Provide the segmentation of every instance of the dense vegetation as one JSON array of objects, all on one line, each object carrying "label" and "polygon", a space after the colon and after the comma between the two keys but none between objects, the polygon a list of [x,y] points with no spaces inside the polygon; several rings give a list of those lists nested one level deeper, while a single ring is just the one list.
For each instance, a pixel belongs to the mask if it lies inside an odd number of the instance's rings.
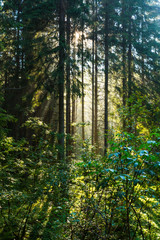
[{"label": "dense vegetation", "polygon": [[113,240],[155,240],[160,239],[160,127],[159,121],[160,115],[160,18],[159,14],[160,6],[160,0],[35,0],[0,0],[0,162],[0,239],[5,240]]}]

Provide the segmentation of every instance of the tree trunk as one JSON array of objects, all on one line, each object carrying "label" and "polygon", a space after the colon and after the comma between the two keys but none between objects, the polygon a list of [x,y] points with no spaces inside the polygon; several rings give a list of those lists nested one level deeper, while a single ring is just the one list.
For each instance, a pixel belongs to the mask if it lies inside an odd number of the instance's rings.
[{"label": "tree trunk", "polygon": [[85,134],[84,119],[84,24],[82,19],[82,138],[83,142],[85,138]]},{"label": "tree trunk", "polygon": [[131,96],[132,86],[131,88],[132,83],[132,79],[131,64],[132,52],[131,37],[131,18],[130,16],[129,23],[129,28],[128,37],[129,41],[128,45],[129,43],[128,54],[128,98],[132,97]]},{"label": "tree trunk", "polygon": [[[16,57],[15,55],[16,61],[15,80],[14,86],[18,89],[21,85],[20,78],[20,36],[19,25],[16,29],[16,37],[15,35],[16,43]],[[13,134],[15,135],[15,139],[18,140],[22,131],[21,124],[22,124],[23,112],[18,109],[16,112],[15,110],[17,121],[13,130]],[[15,104],[19,104],[21,107],[22,109],[21,96],[22,92],[21,91],[17,91],[16,94],[13,94],[13,98],[15,102]],[[20,22],[20,3],[18,0],[17,5],[17,18],[16,20],[18,25]]]},{"label": "tree trunk", "polygon": [[[122,32],[123,30],[122,35],[123,39],[122,40],[122,49],[123,53],[122,54],[123,56],[122,57],[123,71],[122,69],[123,73],[123,81],[122,79],[123,83],[123,106],[125,109],[126,105],[126,91],[127,86],[126,81],[127,83],[126,74],[126,50],[127,52],[126,47],[126,19],[125,14],[126,10],[125,6],[125,2],[126,1],[122,0],[122,29],[123,27]],[[126,120],[124,115],[123,117],[123,130],[125,130],[126,126]]]},{"label": "tree trunk", "polygon": [[[97,0],[96,1],[96,21],[95,36],[95,139],[96,149],[98,149],[98,60],[97,47],[98,43],[97,32],[97,22],[98,24],[97,15]],[[97,153],[97,150],[96,151]]]},{"label": "tree trunk", "polygon": [[129,115],[128,119],[129,127],[129,132],[131,132],[132,128],[132,122],[131,117],[132,119],[131,112],[131,104],[130,99],[132,92],[132,71],[131,67],[132,61],[132,49],[131,34],[131,3],[128,4],[130,4],[129,7],[129,22],[128,37],[128,91],[129,107]]},{"label": "tree trunk", "polygon": [[108,2],[106,2],[105,7],[106,11],[105,16],[105,121],[104,132],[105,136],[104,143],[104,151],[105,155],[107,153],[108,143],[108,82],[109,66],[109,36],[108,17]]},{"label": "tree trunk", "polygon": [[65,15],[64,0],[60,0],[59,17],[59,138],[58,136],[59,149],[58,156],[59,160],[63,160],[64,156],[64,62],[65,54],[64,50],[65,42]]},{"label": "tree trunk", "polygon": [[70,154],[70,132],[71,134],[70,125],[70,121],[71,123],[70,116],[70,22],[69,5],[69,0],[67,3],[67,11],[68,9],[67,18],[67,55],[66,72],[66,135],[67,133],[66,142],[66,156],[68,157]]},{"label": "tree trunk", "polygon": [[[75,125],[76,121],[76,96],[73,90],[72,91],[72,136],[76,135],[75,134],[76,129]],[[76,40],[74,39],[74,35],[73,37],[74,41],[73,44],[74,42],[73,51],[73,57],[75,63],[76,61]],[[73,70],[73,76],[72,83],[74,86],[74,78],[76,74],[74,67]],[[74,27],[74,34],[75,32],[75,25]]]},{"label": "tree trunk", "polygon": [[[95,59],[95,32],[94,32],[95,30],[93,25],[93,31],[92,46],[92,145],[94,145],[94,141],[95,135],[94,131],[95,129],[95,110],[94,112],[95,108],[94,110],[95,104],[94,104],[95,102],[95,88],[94,83],[95,85],[94,81],[95,75],[94,69],[95,71],[95,61],[94,63]],[[94,21],[94,0],[93,1],[93,23]]]},{"label": "tree trunk", "polygon": [[76,121],[76,106],[75,95],[76,94],[72,93],[72,125],[73,123],[72,128],[72,136],[76,135],[75,134],[75,125],[74,125]]},{"label": "tree trunk", "polygon": [[142,67],[141,65],[142,71],[142,88],[144,88],[145,84],[145,75],[144,66],[145,68],[144,63],[144,41],[145,43],[144,36],[144,24],[143,15],[142,18],[142,24],[141,22],[142,26]]}]

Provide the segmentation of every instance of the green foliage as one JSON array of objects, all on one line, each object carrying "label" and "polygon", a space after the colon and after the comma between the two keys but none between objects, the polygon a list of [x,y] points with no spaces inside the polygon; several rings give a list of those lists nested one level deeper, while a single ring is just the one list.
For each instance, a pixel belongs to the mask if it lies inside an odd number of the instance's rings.
[{"label": "green foliage", "polygon": [[[160,136],[159,121],[160,115],[159,100],[159,42],[158,9],[153,3],[159,1],[131,0],[122,1],[116,0],[109,4],[105,1],[98,1],[66,0],[63,7],[67,7],[63,23],[67,20],[67,14],[70,19],[70,34],[64,25],[63,34],[64,38],[70,35],[71,46],[66,46],[60,32],[59,0],[28,0],[22,1],[6,0],[0,2],[0,61],[1,65],[0,74],[1,81],[0,86],[1,93],[0,100],[0,240],[71,240],[126,239],[133,240],[150,239],[155,240],[160,238],[159,182],[160,178]],[[76,102],[76,97],[82,97],[81,69],[83,68],[87,82],[92,69],[91,62],[95,62],[95,70],[98,80],[98,88],[102,89],[102,81],[105,62],[108,57],[109,65],[109,92],[112,92],[113,82],[117,79],[117,88],[123,98],[123,106],[120,110],[120,115],[123,122],[123,132],[117,134],[113,140],[109,142],[108,156],[103,157],[95,153],[97,149],[90,145],[88,139],[84,142],[71,142],[71,156],[57,159],[57,153],[65,152],[64,147],[57,146],[57,137],[64,137],[63,133],[58,135],[54,132],[58,129],[57,104],[59,77],[63,71],[67,76],[67,63],[70,62],[71,88],[72,99]],[[61,51],[61,45],[66,55],[70,47],[70,55],[62,61],[64,66],[60,65]],[[91,39],[95,39],[95,50],[97,54],[91,55]],[[73,124],[73,126],[87,127],[87,123]],[[99,97],[99,112],[98,121],[103,118],[100,113],[101,105]],[[53,127],[54,131],[44,122],[50,122]],[[82,48],[82,30],[84,34],[84,43]],[[105,18],[109,29],[105,30]],[[105,42],[105,34],[109,39]],[[117,95],[115,102],[119,102]],[[108,53],[105,52],[106,44]]]},{"label": "green foliage", "polygon": [[[47,128],[47,126],[38,120],[32,121],[30,120],[25,124],[36,130],[32,135],[33,139],[32,145],[29,144],[27,140],[23,139],[17,142],[11,137],[2,138],[0,142],[0,193],[1,191],[0,200],[1,211],[0,224],[0,236],[4,239],[8,240],[13,239],[60,239],[55,237],[61,227],[64,220],[64,215],[65,209],[61,203],[63,196],[60,200],[60,193],[59,189],[60,183],[59,165],[56,161],[57,154],[55,149],[50,142],[50,138],[46,139],[45,132],[52,137],[52,133]],[[49,234],[49,238],[45,237]]]},{"label": "green foliage", "polygon": [[[102,157],[94,153],[94,148],[89,145],[89,141],[84,142],[83,146],[80,150],[80,159],[74,164],[70,165],[70,170],[57,161],[57,149],[53,145],[55,134],[45,123],[38,118],[29,118],[23,126],[30,130],[29,139],[23,139],[16,141],[11,137],[2,136],[0,143],[0,185],[1,189],[0,202],[1,209],[0,234],[4,239],[70,239],[70,237],[78,239],[126,239],[130,237],[133,239],[146,239],[151,238],[156,240],[159,236],[159,190],[160,164],[159,160],[160,144],[160,129],[158,128],[147,135],[139,135],[132,133],[124,132],[116,135],[115,140],[109,141],[110,151],[107,157]],[[7,115],[2,119],[3,127],[10,118]],[[135,113],[140,108],[141,102],[135,104]],[[69,190],[70,198],[70,203],[67,202],[68,194]],[[66,181],[69,186],[66,188]]]},{"label": "green foliage", "polygon": [[145,134],[159,127],[159,121],[158,121],[160,114],[159,102],[157,102],[154,98],[150,98],[146,95],[141,95],[139,91],[136,91],[127,101],[127,103],[125,107],[123,107],[119,108],[119,110],[120,118],[126,121],[126,130],[129,129],[129,131],[134,132],[136,135],[141,134]]},{"label": "green foliage", "polygon": [[160,141],[159,129],[147,137],[141,136],[138,137],[133,134],[127,133],[117,134],[117,141],[110,141],[111,149],[108,157],[99,157],[94,154],[92,149],[90,152],[87,144],[85,148],[74,172],[75,176],[73,188],[73,205],[71,209],[72,222],[72,232],[76,239],[130,239],[156,239],[160,236],[159,227],[159,184],[160,166],[159,157]]},{"label": "green foliage", "polygon": [[148,135],[140,135],[138,136],[133,133],[124,132],[117,134],[115,140],[110,141],[110,150],[107,156],[103,157],[94,153],[94,148],[89,145],[89,141],[84,142],[80,152],[79,160],[73,160],[73,164],[68,164],[68,168],[64,164],[57,162],[57,150],[52,143],[53,132],[38,118],[29,118],[25,125],[28,129],[32,129],[31,135],[28,140],[24,139],[16,141],[11,137],[3,137],[0,142],[0,204],[1,208],[0,229],[0,235],[4,239],[60,239],[75,239],[79,240],[88,239],[130,239],[150,239],[157,240],[160,234],[159,217],[159,197],[160,191],[159,187],[160,167],[159,157],[160,147],[160,131],[159,127]]}]

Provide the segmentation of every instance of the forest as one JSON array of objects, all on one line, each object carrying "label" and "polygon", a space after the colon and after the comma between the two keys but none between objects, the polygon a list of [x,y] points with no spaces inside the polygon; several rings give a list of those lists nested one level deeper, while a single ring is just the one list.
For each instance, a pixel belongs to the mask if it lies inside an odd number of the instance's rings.
[{"label": "forest", "polygon": [[160,240],[160,0],[0,0],[0,240]]}]

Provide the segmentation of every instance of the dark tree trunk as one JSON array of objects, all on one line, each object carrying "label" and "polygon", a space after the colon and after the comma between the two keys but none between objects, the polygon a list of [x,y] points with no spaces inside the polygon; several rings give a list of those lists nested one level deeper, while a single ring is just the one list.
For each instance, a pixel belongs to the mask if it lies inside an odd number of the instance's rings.
[{"label": "dark tree trunk", "polygon": [[65,13],[64,0],[60,0],[59,7],[59,136],[58,140],[59,146],[59,157],[58,155],[59,160],[63,160],[64,156],[64,62],[65,54],[64,50],[65,42]]},{"label": "dark tree trunk", "polygon": [[[126,50],[127,52],[126,47],[126,17],[125,15],[126,11],[125,2],[126,1],[122,0],[122,29],[123,27],[122,32],[123,30],[122,35],[122,52],[123,50],[122,56],[122,60],[123,70],[122,68],[123,74],[123,94],[122,92],[123,96],[123,107],[126,107],[126,97],[127,85],[126,68]],[[124,115],[123,117],[123,130],[125,130],[126,126],[126,120]]]},{"label": "dark tree trunk", "polygon": [[[16,88],[20,87],[19,85],[19,81],[20,65],[20,49],[19,45],[20,41],[20,37],[19,26],[17,29],[17,35],[16,39],[17,37],[16,42],[17,40],[16,46],[17,44],[16,49],[17,49],[16,52],[16,70],[15,79],[16,77],[15,82],[15,86]],[[20,21],[19,14],[20,14],[19,9],[20,7],[18,3],[18,8],[17,19],[17,23],[21,22]]]},{"label": "dark tree trunk", "polygon": [[[15,55],[16,61],[15,78],[14,85],[17,89],[21,87],[20,76],[20,36],[19,25],[16,29],[16,37],[15,35],[16,43],[16,57]],[[17,112],[15,109],[17,121],[13,130],[13,136],[14,134],[16,141],[20,136],[20,132],[23,130],[19,127],[21,127],[23,115],[23,112],[18,109]],[[22,109],[21,96],[22,92],[20,91],[16,91],[16,94],[13,94],[13,99],[11,100],[15,101],[15,105],[18,104]],[[18,25],[20,22],[20,3],[18,0],[17,5],[17,18],[16,20]]]},{"label": "dark tree trunk", "polygon": [[141,22],[142,26],[142,67],[141,65],[142,69],[142,88],[144,88],[145,84],[145,78],[144,63],[144,41],[145,43],[144,38],[144,24],[143,15],[142,18],[142,24]]},{"label": "dark tree trunk", "polygon": [[70,22],[69,5],[69,0],[67,3],[67,11],[68,9],[67,18],[67,55],[66,72],[66,104],[66,135],[67,133],[66,142],[66,156],[68,157],[70,154],[70,136],[71,130],[70,121],[71,123],[70,114]]},{"label": "dark tree trunk", "polygon": [[[75,128],[76,118],[76,96],[73,90],[72,92],[72,136],[76,135],[75,134],[76,126]],[[75,63],[76,60],[76,43],[73,35],[74,42],[73,53],[73,57]],[[74,86],[74,80],[76,73],[75,74],[75,69],[73,69],[73,79],[72,81]],[[75,26],[74,28],[74,34],[75,32]]]},{"label": "dark tree trunk", "polygon": [[128,47],[128,98],[132,97],[131,96],[132,88],[132,76],[131,65],[132,55],[132,51],[131,36],[131,17],[130,17],[129,21],[129,25],[128,40],[129,38]]},{"label": "dark tree trunk", "polygon": [[132,61],[132,46],[131,27],[131,3],[129,3],[129,20],[128,37],[128,91],[129,107],[129,112],[128,121],[129,127],[128,129],[130,133],[132,129],[132,122],[131,117],[132,119],[131,112],[131,104],[130,99],[132,92],[132,65],[131,67]]},{"label": "dark tree trunk", "polygon": [[75,95],[76,94],[72,93],[72,125],[73,123],[72,128],[72,136],[76,135],[75,134],[75,129],[76,115],[76,106]]},{"label": "dark tree trunk", "polygon": [[105,7],[106,11],[105,16],[105,121],[104,132],[105,136],[104,143],[104,151],[105,155],[107,153],[108,143],[108,82],[109,66],[109,25],[108,20],[109,22],[108,13],[108,2],[106,1]]},{"label": "dark tree trunk", "polygon": [[98,60],[97,47],[98,43],[97,32],[97,22],[98,24],[97,15],[97,0],[96,1],[96,21],[95,36],[95,139],[96,149],[98,149]]},{"label": "dark tree trunk", "polygon": [[[94,133],[95,129],[95,103],[94,105],[95,101],[95,81],[94,83],[95,77],[95,32],[94,32],[95,30],[93,25],[93,32],[92,47],[92,145],[94,145],[95,137],[95,131]],[[93,17],[94,15],[94,0],[93,1]],[[94,22],[94,19],[93,20]]]},{"label": "dark tree trunk", "polygon": [[82,137],[83,141],[85,138],[85,134],[84,119],[84,23],[82,19]]}]

